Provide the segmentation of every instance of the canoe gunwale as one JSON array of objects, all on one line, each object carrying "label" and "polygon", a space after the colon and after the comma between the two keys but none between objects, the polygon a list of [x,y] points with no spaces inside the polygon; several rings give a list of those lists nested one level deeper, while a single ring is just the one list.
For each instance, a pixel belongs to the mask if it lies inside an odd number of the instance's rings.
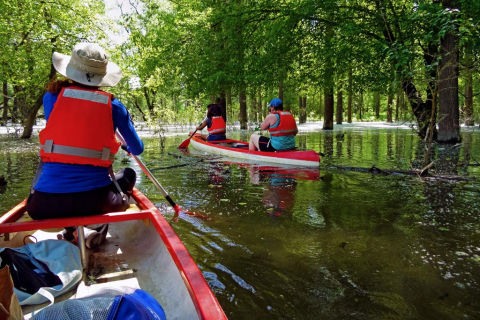
[{"label": "canoe gunwale", "polygon": [[183,280],[186,288],[190,295],[198,315],[199,319],[227,319],[225,314],[218,301],[211,290],[201,272],[183,243],[155,205],[144,195],[139,190],[133,189],[133,196],[141,210],[132,212],[116,212],[92,216],[50,219],[19,222],[14,222],[26,212],[26,200],[25,200],[0,217],[0,234],[41,229],[45,229],[92,224],[109,223],[137,220],[150,220],[165,245]]}]

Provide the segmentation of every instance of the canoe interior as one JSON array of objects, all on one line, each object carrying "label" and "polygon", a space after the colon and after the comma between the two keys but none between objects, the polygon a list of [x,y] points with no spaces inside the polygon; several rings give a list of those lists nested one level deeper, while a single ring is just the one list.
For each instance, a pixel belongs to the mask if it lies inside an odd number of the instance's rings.
[{"label": "canoe interior", "polygon": [[[90,295],[98,290],[109,288],[121,291],[123,287],[130,288],[140,288],[150,293],[162,306],[168,319],[199,319],[198,315],[193,302],[180,273],[165,245],[153,225],[147,220],[135,220],[111,223],[105,243],[98,248],[91,250],[87,248],[88,260],[88,267],[81,282],[76,289],[56,298],[55,303],[70,298],[79,298]],[[57,238],[57,234],[62,230],[57,228],[45,230],[25,231],[10,234],[10,240],[5,240],[3,236],[0,242],[1,247],[17,247],[23,245],[23,241],[31,242]],[[29,319],[33,313],[48,305],[24,306],[25,319]]]}]

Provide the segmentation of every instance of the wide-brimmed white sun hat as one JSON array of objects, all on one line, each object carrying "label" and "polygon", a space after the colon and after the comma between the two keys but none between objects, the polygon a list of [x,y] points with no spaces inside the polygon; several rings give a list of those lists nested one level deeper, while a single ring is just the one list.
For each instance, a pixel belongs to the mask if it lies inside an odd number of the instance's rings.
[{"label": "wide-brimmed white sun hat", "polygon": [[72,50],[72,55],[70,56],[56,52],[52,54],[52,63],[57,72],[66,77],[76,82],[89,86],[114,86],[122,79],[122,72],[118,65],[108,61],[108,56],[103,48],[96,43],[77,43]]}]

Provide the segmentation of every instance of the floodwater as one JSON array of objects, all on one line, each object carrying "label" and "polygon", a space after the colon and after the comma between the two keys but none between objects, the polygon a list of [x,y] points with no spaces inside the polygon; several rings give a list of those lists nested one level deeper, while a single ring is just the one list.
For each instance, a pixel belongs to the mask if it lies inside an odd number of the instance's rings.
[{"label": "floodwater", "polygon": [[[294,170],[234,163],[230,160],[196,152],[182,153],[176,148],[188,135],[145,138],[146,148],[142,158],[173,199],[183,208],[207,215],[213,219],[206,221],[186,215],[173,223],[173,211],[132,160],[121,154],[115,168],[128,165],[135,168],[139,177],[137,187],[156,203],[165,214],[199,266],[229,319],[480,319],[480,313],[480,153],[480,132],[478,128],[462,129],[463,143],[453,146],[433,146],[433,157],[425,159],[426,147],[407,126],[358,124],[338,126],[334,131],[324,132],[318,124],[301,127],[296,144],[301,148],[312,149],[325,153],[319,170]],[[0,188],[0,206],[2,213],[26,197],[37,163],[36,141],[14,140],[0,136],[0,175],[4,175],[8,185]],[[433,160],[435,165],[429,171],[438,178],[421,178],[411,172],[423,168]],[[249,132],[234,131],[230,136],[243,140],[248,138]],[[393,174],[373,173],[372,166]]]}]

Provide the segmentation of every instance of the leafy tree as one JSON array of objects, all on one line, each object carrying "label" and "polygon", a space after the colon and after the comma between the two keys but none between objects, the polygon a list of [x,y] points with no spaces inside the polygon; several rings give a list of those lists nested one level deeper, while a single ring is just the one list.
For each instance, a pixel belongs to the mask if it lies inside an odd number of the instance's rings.
[{"label": "leafy tree", "polygon": [[0,2],[0,40],[3,45],[0,49],[0,79],[7,88],[7,92],[13,99],[11,110],[11,117],[19,116],[23,121],[24,129],[22,138],[30,138],[37,113],[42,104],[42,98],[47,82],[55,77],[55,72],[51,65],[51,56],[54,51],[67,52],[78,40],[99,40],[102,33],[103,23],[98,23],[97,15],[103,11],[103,4],[96,1],[61,0],[53,2],[43,0],[39,1],[12,0]]}]

